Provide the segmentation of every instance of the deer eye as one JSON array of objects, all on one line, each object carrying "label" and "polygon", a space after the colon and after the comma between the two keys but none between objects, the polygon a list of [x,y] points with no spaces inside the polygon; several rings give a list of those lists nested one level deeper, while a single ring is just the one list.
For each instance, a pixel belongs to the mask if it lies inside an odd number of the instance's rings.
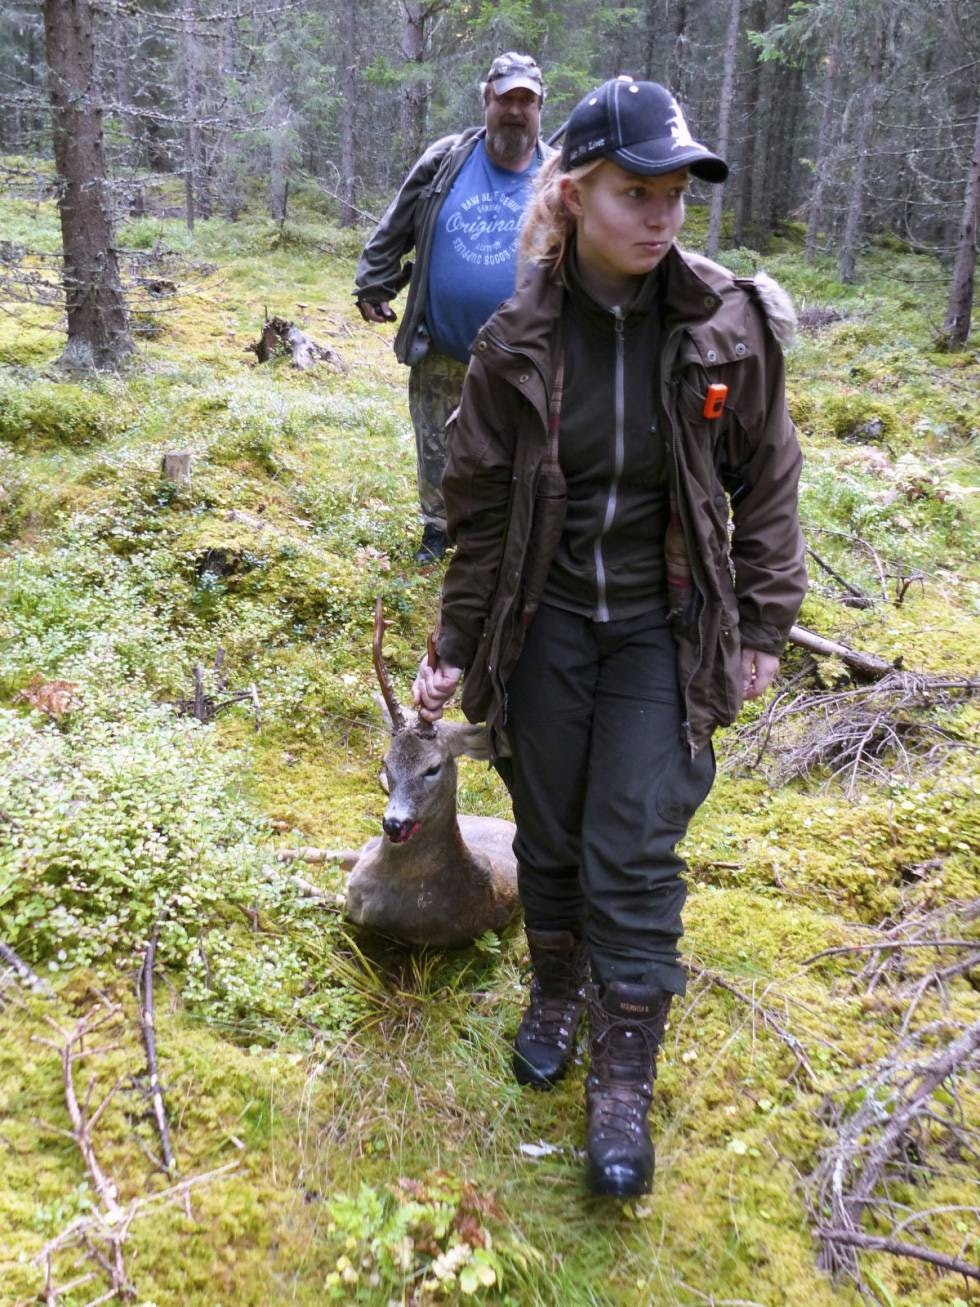
[{"label": "deer eye", "polygon": [[441,763],[438,763],[427,769],[423,774],[425,778],[433,778],[437,776],[441,770]]}]

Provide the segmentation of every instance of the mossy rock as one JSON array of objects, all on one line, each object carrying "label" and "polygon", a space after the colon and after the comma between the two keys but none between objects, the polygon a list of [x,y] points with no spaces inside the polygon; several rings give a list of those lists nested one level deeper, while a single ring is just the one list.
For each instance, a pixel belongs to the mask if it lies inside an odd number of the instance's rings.
[{"label": "mossy rock", "polygon": [[899,419],[892,405],[879,396],[860,393],[826,397],[820,406],[821,425],[825,426],[834,437],[847,442],[864,444],[875,443],[885,443],[896,434],[899,427]]}]

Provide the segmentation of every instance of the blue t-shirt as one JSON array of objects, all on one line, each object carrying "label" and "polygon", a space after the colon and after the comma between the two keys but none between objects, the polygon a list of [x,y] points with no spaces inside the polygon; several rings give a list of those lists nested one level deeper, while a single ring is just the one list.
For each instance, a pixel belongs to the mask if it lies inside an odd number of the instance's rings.
[{"label": "blue t-shirt", "polygon": [[531,193],[533,177],[541,164],[537,152],[526,170],[516,172],[496,166],[488,157],[482,138],[460,171],[437,216],[429,268],[426,320],[435,349],[462,362],[468,361],[470,346],[478,331],[500,302],[508,298],[515,288],[517,238],[522,215]]}]

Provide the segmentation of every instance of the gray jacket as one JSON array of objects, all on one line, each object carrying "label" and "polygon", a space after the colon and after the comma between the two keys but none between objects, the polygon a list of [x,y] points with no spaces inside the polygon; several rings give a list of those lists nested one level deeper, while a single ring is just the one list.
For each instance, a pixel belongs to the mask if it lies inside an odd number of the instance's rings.
[{"label": "gray jacket", "polygon": [[[428,336],[423,319],[426,305],[429,263],[437,214],[450,188],[479,141],[487,134],[483,125],[436,140],[416,162],[361,253],[355,276],[355,298],[372,303],[389,302],[408,284],[408,294],[394,344],[396,358],[407,365],[420,361],[428,347]],[[539,142],[538,150],[544,158],[553,151]],[[402,260],[414,248],[415,262]]]}]

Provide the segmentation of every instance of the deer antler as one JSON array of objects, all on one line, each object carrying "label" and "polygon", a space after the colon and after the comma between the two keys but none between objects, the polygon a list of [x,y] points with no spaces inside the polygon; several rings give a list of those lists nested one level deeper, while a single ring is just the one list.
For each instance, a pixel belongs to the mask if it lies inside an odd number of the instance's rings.
[{"label": "deer antler", "polygon": [[374,666],[384,701],[391,717],[393,732],[406,729],[406,722],[404,714],[390,681],[382,652],[382,645],[384,632],[389,624],[383,619],[382,599],[379,594],[376,598],[374,632],[372,645]]}]

